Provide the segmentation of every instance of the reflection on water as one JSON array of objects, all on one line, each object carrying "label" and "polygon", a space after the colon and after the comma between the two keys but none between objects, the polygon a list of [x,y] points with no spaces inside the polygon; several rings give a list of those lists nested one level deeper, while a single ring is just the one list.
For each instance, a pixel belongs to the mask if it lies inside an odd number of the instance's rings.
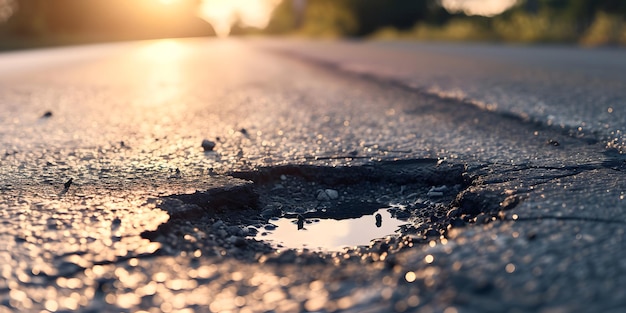
[{"label": "reflection on water", "polygon": [[260,231],[256,238],[270,242],[277,247],[284,247],[298,249],[306,248],[333,251],[337,251],[347,246],[368,245],[371,240],[384,237],[393,233],[406,222],[393,218],[387,209],[380,209],[372,215],[366,215],[359,218],[338,220],[328,219],[316,219],[308,220],[283,218],[270,222],[277,227],[270,231]]}]

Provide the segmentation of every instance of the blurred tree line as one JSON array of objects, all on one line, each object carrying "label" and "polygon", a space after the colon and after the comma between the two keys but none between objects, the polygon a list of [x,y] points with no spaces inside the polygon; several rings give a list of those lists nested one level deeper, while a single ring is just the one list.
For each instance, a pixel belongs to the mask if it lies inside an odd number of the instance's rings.
[{"label": "blurred tree line", "polygon": [[273,34],[295,34],[320,37],[353,37],[372,36],[382,38],[407,38],[437,40],[479,40],[529,42],[577,42],[588,45],[626,45],[626,0],[518,0],[517,4],[501,14],[493,17],[469,16],[459,13],[446,11],[441,4],[441,0],[285,0],[277,9],[269,26],[266,31]]},{"label": "blurred tree line", "polygon": [[280,34],[296,32],[314,36],[367,36],[384,27],[392,26],[400,30],[411,29],[417,22],[440,23],[448,18],[449,14],[439,5],[438,0],[284,0],[275,11],[271,22],[266,31],[273,34]]},{"label": "blurred tree line", "polygon": [[500,39],[527,42],[579,42],[586,45],[607,45],[626,44],[626,1],[618,0],[527,0],[493,19],[492,26],[494,36]]},{"label": "blurred tree line", "polygon": [[4,23],[0,23],[0,46],[10,46],[11,41],[17,41],[17,47],[21,45],[21,41],[27,41],[34,46],[40,45],[119,40],[190,36],[199,36],[214,35],[211,26],[197,16],[197,10],[200,0],[177,0],[175,5],[152,0],[9,0],[13,2],[14,12]]},{"label": "blurred tree line", "polygon": [[[556,42],[579,43],[586,45],[626,45],[626,0],[518,0],[515,6],[494,17],[470,16],[457,12],[449,12],[442,5],[442,0],[283,0],[274,12],[269,26],[262,31],[234,25],[233,34],[265,33],[270,34],[292,34],[313,37],[364,37],[439,40],[476,40],[526,42]],[[155,0],[0,0],[0,17],[10,16],[4,23],[0,23],[0,49],[24,39],[32,45],[37,45],[170,37],[215,35],[211,26],[197,16],[197,10],[201,0],[175,0],[170,2]],[[6,4],[17,4],[17,11]]]}]

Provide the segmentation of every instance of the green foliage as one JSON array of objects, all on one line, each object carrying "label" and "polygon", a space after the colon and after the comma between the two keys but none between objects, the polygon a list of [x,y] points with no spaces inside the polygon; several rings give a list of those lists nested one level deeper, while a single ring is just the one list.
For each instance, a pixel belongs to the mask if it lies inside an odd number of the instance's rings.
[{"label": "green foliage", "polygon": [[386,39],[393,38],[405,38],[425,40],[451,40],[496,41],[530,43],[550,43],[555,42],[578,43],[589,46],[608,45],[626,45],[626,1],[600,0],[596,1],[584,0],[526,0],[498,16],[489,19],[472,17],[461,15],[450,17],[445,24],[437,25],[426,22],[418,22],[412,30],[402,31],[392,28],[383,28],[376,32],[374,37]]},{"label": "green foliage", "polygon": [[409,29],[418,21],[422,21],[429,17],[435,17],[434,11],[438,8],[435,1],[396,0],[349,0],[344,2],[347,8],[354,13],[355,18],[358,22],[358,28],[355,34],[360,36],[370,34],[383,27],[393,27],[399,29]]},{"label": "green foliage", "polygon": [[292,32],[298,28],[298,17],[296,12],[292,1],[290,0],[285,1],[283,0],[276,8],[273,13],[269,24],[265,30],[266,33],[271,34],[287,34]]},{"label": "green foliage", "polygon": [[457,41],[471,40],[472,41],[481,41],[494,40],[494,36],[490,29],[489,23],[478,18],[469,19],[463,18],[455,18],[441,26],[437,26],[426,23],[421,23],[417,25],[405,36],[400,36],[403,37],[414,38],[422,40],[434,40]]},{"label": "green foliage", "polygon": [[508,18],[495,18],[493,22],[493,30],[495,37],[502,41],[523,42],[527,43],[540,42],[571,41],[575,39],[575,27],[572,23],[559,19],[555,19],[549,14],[545,12],[541,12],[538,14],[529,14],[525,12],[516,12]]},{"label": "green foliage", "polygon": [[623,16],[608,14],[601,11],[596,14],[593,24],[589,27],[580,40],[581,44],[588,46],[611,45],[626,45],[626,22]]},{"label": "green foliage", "polygon": [[351,36],[357,33],[359,25],[354,13],[348,5],[347,1],[335,0],[316,0],[313,5],[308,6],[304,14],[304,23],[299,32],[310,36],[319,37],[334,37]]},{"label": "green foliage", "polygon": [[293,33],[318,37],[361,36],[367,36],[385,27],[404,30],[411,29],[417,21],[429,20],[435,23],[440,23],[449,16],[441,7],[437,5],[437,0],[308,0],[300,22],[297,16],[297,12],[293,10],[293,0],[284,0],[274,13],[272,21],[268,29],[268,33]]}]

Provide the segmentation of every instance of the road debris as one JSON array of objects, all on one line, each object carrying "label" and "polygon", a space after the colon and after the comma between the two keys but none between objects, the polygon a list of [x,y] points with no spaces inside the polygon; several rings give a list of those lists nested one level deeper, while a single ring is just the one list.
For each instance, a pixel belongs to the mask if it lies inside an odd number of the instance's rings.
[{"label": "road debris", "polygon": [[64,184],[64,191],[67,192],[72,184],[73,182],[73,178],[71,178],[66,182]]},{"label": "road debris", "polygon": [[318,201],[326,201],[335,200],[339,198],[339,195],[337,190],[331,189],[327,189],[323,190],[318,190],[317,193],[317,197],[316,197]]},{"label": "road debris", "polygon": [[213,151],[216,145],[216,143],[207,139],[204,139],[201,145],[205,152],[209,151]]}]

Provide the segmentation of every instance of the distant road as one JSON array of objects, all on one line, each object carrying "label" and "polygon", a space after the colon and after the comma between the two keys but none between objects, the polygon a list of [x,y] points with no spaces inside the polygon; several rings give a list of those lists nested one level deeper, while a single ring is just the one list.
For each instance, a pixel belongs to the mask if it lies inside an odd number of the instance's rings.
[{"label": "distant road", "polygon": [[259,43],[268,48],[336,67],[343,70],[392,81],[439,97],[459,99],[485,109],[571,130],[584,137],[609,140],[612,146],[623,149],[626,144],[624,133],[626,126],[626,49],[594,49],[560,46],[508,46],[484,44],[432,43],[414,42],[315,42],[311,41],[285,42],[276,40],[272,42],[263,41]]}]

